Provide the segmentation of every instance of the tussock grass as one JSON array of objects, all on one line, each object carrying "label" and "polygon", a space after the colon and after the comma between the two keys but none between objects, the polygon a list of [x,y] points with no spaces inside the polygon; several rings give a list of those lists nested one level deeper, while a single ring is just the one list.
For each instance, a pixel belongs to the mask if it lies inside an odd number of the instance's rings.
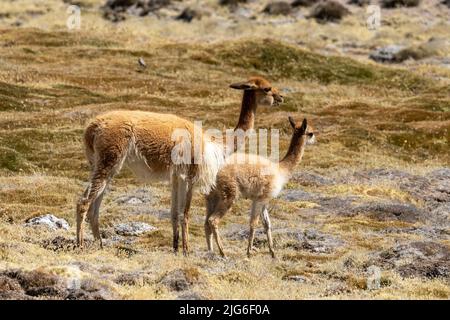
[{"label": "tussock grass", "polygon": [[[47,25],[49,18],[65,12],[63,4],[22,28],[2,28],[0,32],[0,143],[0,269],[18,268],[29,270],[44,268],[46,272],[69,277],[78,263],[86,268],[81,275],[104,280],[126,299],[172,299],[180,295],[159,281],[168,273],[175,270],[188,270],[193,279],[202,278],[202,283],[194,283],[189,290],[208,298],[258,299],[349,298],[369,299],[428,298],[448,299],[450,292],[445,280],[404,279],[391,270],[383,271],[381,289],[367,290],[365,265],[371,254],[390,247],[399,241],[423,239],[419,236],[399,233],[381,233],[388,228],[408,229],[412,224],[399,221],[378,221],[369,217],[341,217],[318,211],[316,202],[274,200],[271,214],[274,228],[286,228],[300,232],[311,229],[331,234],[345,241],[345,245],[330,253],[315,253],[290,247],[291,238],[276,236],[278,260],[271,261],[264,244],[265,236],[258,236],[259,250],[251,260],[245,257],[246,240],[232,240],[227,233],[247,228],[249,201],[239,201],[222,223],[227,260],[206,255],[203,231],[204,202],[198,193],[193,200],[191,223],[191,257],[174,256],[171,250],[171,226],[168,218],[144,212],[133,213],[133,207],[120,205],[115,200],[120,196],[142,186],[126,169],[116,177],[105,197],[100,218],[102,231],[113,233],[115,223],[126,221],[142,221],[156,226],[158,230],[136,239],[130,244],[113,244],[100,251],[94,244],[84,251],[46,249],[42,243],[60,236],[69,241],[75,237],[74,218],[75,203],[90,173],[83,153],[82,132],[89,119],[99,113],[115,109],[135,109],[178,114],[192,120],[204,120],[204,127],[230,128],[235,125],[241,93],[227,88],[230,83],[257,74],[268,77],[285,94],[286,102],[279,108],[259,108],[256,126],[280,129],[281,155],[286,150],[290,135],[287,115],[307,117],[318,131],[318,144],[309,147],[299,169],[332,177],[368,168],[395,168],[418,174],[425,174],[435,168],[449,165],[450,88],[447,82],[434,79],[432,75],[448,76],[447,72],[435,67],[420,67],[413,71],[377,65],[352,54],[348,57],[317,53],[326,45],[320,35],[335,34],[334,27],[301,20],[292,29],[262,24],[253,28],[238,23],[233,38],[207,17],[190,29],[177,22],[170,21],[163,27],[152,19],[140,20],[131,18],[123,24],[115,26],[101,20],[95,11],[87,11],[83,18],[90,31],[62,32],[60,19],[47,30],[27,27]],[[287,187],[336,196],[354,194],[370,200],[394,200],[421,205],[394,184],[378,182],[374,184],[339,184],[314,188],[292,183]],[[344,20],[336,42],[361,40],[363,49],[403,37],[403,33],[388,26],[376,36],[355,27],[360,23],[357,15]],[[71,229],[67,232],[25,227],[24,223],[28,218],[50,212],[69,221]],[[166,183],[154,183],[148,191],[153,199],[147,206],[149,210],[168,210],[171,196]],[[114,285],[114,279],[122,273],[142,272],[148,278],[142,285]],[[415,15],[404,20],[397,12],[388,12],[386,19],[399,22],[402,31],[416,32]],[[185,37],[204,27],[199,23],[208,25],[217,38],[207,43],[197,31],[197,41]],[[412,42],[424,42],[428,33],[447,35],[446,25],[434,25]],[[100,3],[95,0],[82,0],[86,8],[94,10]],[[354,271],[343,265],[350,256],[355,260]],[[138,57],[144,57],[148,67],[141,70],[137,64]],[[305,276],[306,282],[287,280],[292,275]],[[7,5],[11,12],[21,12],[14,1]],[[317,33],[309,35],[305,26],[317,28]],[[295,44],[297,39],[305,39],[306,44],[301,47]],[[25,7],[35,8],[28,1]]]}]

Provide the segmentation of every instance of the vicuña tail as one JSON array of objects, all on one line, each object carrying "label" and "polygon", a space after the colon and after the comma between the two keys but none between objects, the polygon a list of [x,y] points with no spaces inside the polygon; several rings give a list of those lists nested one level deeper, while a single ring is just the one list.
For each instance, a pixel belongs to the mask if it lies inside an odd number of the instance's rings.
[{"label": "vicu\u00f1a tail", "polygon": [[198,166],[198,172],[197,176],[199,183],[200,189],[202,193],[207,194],[215,187],[217,173],[224,164],[225,160],[224,150],[222,145],[209,141],[205,141],[203,148],[203,155],[201,163]]}]

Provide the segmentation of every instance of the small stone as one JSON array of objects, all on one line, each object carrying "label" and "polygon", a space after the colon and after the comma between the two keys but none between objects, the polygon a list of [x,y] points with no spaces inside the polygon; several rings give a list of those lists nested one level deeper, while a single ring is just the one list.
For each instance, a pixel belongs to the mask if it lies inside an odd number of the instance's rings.
[{"label": "small stone", "polygon": [[299,275],[293,275],[285,277],[285,280],[293,281],[301,283],[305,283],[309,282],[309,279],[303,276]]},{"label": "small stone", "polygon": [[292,9],[290,4],[286,2],[280,1],[276,2],[269,3],[264,9],[263,12],[270,15],[288,15],[290,14]]},{"label": "small stone", "polygon": [[420,0],[382,0],[380,1],[383,8],[388,8],[407,7],[415,7],[419,5],[420,4]]},{"label": "small stone", "polygon": [[366,6],[370,4],[372,0],[349,0],[348,3],[349,4],[356,5],[361,7]]},{"label": "small stone", "polygon": [[118,276],[114,281],[116,283],[121,285],[136,286],[144,286],[148,281],[148,279],[142,274],[138,272],[133,272],[135,273],[125,273]]},{"label": "small stone", "polygon": [[321,1],[322,0],[294,0],[291,5],[294,7],[309,7]]},{"label": "small stone", "polygon": [[331,0],[322,2],[318,3],[312,10],[309,16],[311,18],[315,18],[319,22],[324,22],[331,21],[335,22],[340,20],[347,15],[351,13],[345,6],[338,2]]},{"label": "small stone", "polygon": [[365,214],[371,217],[381,221],[388,220],[395,220],[409,222],[416,222],[422,220],[426,213],[411,204],[393,203],[374,202],[372,203],[366,204],[358,206],[352,210],[353,213],[358,214]]},{"label": "small stone", "polygon": [[69,229],[69,225],[67,221],[61,218],[57,218],[57,217],[51,214],[41,216],[32,218],[27,220],[25,225],[28,226],[44,226],[52,230],[61,229],[67,230]]},{"label": "small stone", "polygon": [[219,3],[220,5],[227,6],[236,6],[240,3],[246,3],[249,1],[247,0],[220,0]]},{"label": "small stone", "polygon": [[119,224],[114,227],[116,233],[120,235],[127,236],[138,236],[144,234],[144,233],[157,230],[157,228],[146,223],[140,222],[132,222],[128,223],[123,223]]},{"label": "small stone", "polygon": [[370,53],[369,58],[377,62],[383,62],[381,63],[388,62],[396,62],[397,56],[397,54],[402,50],[405,48],[402,46],[393,44],[385,47],[379,48],[374,51]]},{"label": "small stone", "polygon": [[201,12],[200,12],[197,10],[189,8],[185,8],[176,18],[177,20],[181,20],[186,22],[190,22],[195,19],[196,19],[200,20],[202,16]]}]

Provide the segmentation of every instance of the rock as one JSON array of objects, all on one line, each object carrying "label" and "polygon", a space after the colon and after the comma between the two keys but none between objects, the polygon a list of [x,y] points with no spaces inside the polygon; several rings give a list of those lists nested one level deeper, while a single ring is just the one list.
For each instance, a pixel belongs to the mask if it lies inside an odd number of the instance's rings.
[{"label": "rock", "polygon": [[254,11],[249,8],[241,7],[236,7],[233,11],[234,16],[237,17],[248,19],[251,19],[255,18]]},{"label": "rock", "polygon": [[115,200],[118,204],[123,205],[138,205],[146,203],[150,203],[152,200],[151,194],[148,190],[140,188],[130,192],[132,194],[123,195],[116,198]]},{"label": "rock", "polygon": [[114,292],[112,288],[106,285],[92,279],[86,279],[82,280],[79,288],[74,289],[70,289],[64,298],[66,300],[115,300],[119,298]]},{"label": "rock", "polygon": [[370,53],[369,58],[375,61],[384,63],[385,62],[397,62],[397,55],[400,51],[404,49],[404,47],[399,45],[390,45],[385,47],[379,48],[374,51]]},{"label": "rock", "polygon": [[69,225],[67,221],[61,218],[57,218],[57,217],[51,214],[41,216],[32,218],[27,220],[25,225],[28,226],[44,226],[52,230],[62,229],[67,230],[69,229]]},{"label": "rock", "polygon": [[291,13],[292,9],[290,4],[286,2],[280,1],[276,1],[278,2],[274,2],[267,4],[263,11],[265,13],[271,15],[288,15]]},{"label": "rock", "polygon": [[316,200],[318,197],[318,195],[311,193],[298,189],[287,189],[282,192],[280,198],[286,201],[292,202],[297,201],[307,201]]},{"label": "rock", "polygon": [[136,207],[138,208],[133,208],[128,212],[135,215],[149,215],[157,217],[158,219],[162,219],[162,220],[171,218],[171,214],[169,209],[156,209],[149,207]]},{"label": "rock", "polygon": [[370,4],[372,0],[349,0],[348,3],[349,4],[356,5],[361,7],[366,6]]},{"label": "rock", "polygon": [[18,281],[16,280],[18,279],[12,279],[4,275],[0,276],[0,292],[11,291],[22,291],[23,293],[23,290]]},{"label": "rock", "polygon": [[195,284],[203,282],[201,278],[200,274],[197,269],[193,268],[187,268],[185,269],[177,269],[169,272],[164,275],[161,280],[160,283],[175,291],[184,291],[189,289]]},{"label": "rock", "polygon": [[219,3],[220,5],[227,6],[236,6],[241,3],[246,3],[249,1],[247,0],[220,0]]},{"label": "rock", "polygon": [[118,275],[114,281],[114,282],[120,285],[137,286],[143,286],[151,281],[150,280],[150,279],[144,274],[140,272],[134,272],[132,273],[126,273]]},{"label": "rock", "polygon": [[331,0],[326,0],[328,1],[318,3],[312,10],[308,17],[316,19],[319,22],[325,22],[330,21],[335,22],[340,20],[351,12],[343,5],[338,2]]},{"label": "rock", "polygon": [[139,251],[132,248],[121,246],[120,246],[116,248],[116,255],[120,257],[124,257],[122,256],[129,258],[137,254],[139,254]]},{"label": "rock", "polygon": [[10,299],[15,300],[24,299],[26,296],[24,291],[17,280],[16,279],[12,279],[4,275],[0,275],[0,300]]},{"label": "rock", "polygon": [[448,5],[446,6],[450,8],[450,0],[443,0],[442,3],[442,4],[446,5]]},{"label": "rock", "polygon": [[190,22],[194,19],[196,19],[200,20],[202,16],[201,12],[197,10],[189,8],[185,8],[176,18],[177,20],[181,20],[186,22]]},{"label": "rock", "polygon": [[365,204],[355,207],[352,211],[353,213],[358,214],[364,214],[369,216],[378,220],[396,220],[413,223],[422,220],[426,215],[424,211],[417,208],[413,204],[394,203],[374,202],[372,203]]},{"label": "rock", "polygon": [[401,276],[406,278],[409,277],[422,277],[431,279],[436,278],[450,278],[450,263],[434,262],[425,262],[420,261],[404,265],[398,268],[398,271]]},{"label": "rock", "polygon": [[317,174],[306,172],[298,172],[292,176],[291,181],[297,182],[298,183],[304,186],[319,186],[330,185],[334,183],[335,182],[331,179]]},{"label": "rock", "polygon": [[162,8],[167,6],[172,2],[169,0],[108,0],[102,8],[104,13],[103,14],[104,18],[109,20],[113,22],[117,22],[122,21],[126,19],[125,13],[126,13],[138,16],[145,16]]},{"label": "rock", "polygon": [[[76,241],[72,238],[66,238],[62,236],[56,236],[55,238],[43,240],[41,244],[42,247],[48,250],[54,251],[57,252],[61,251],[65,252],[72,251],[78,248]],[[91,247],[93,243],[93,241],[88,239],[85,239],[84,248],[87,249]]]},{"label": "rock", "polygon": [[138,204],[142,204],[144,202],[140,199],[135,197],[131,197],[125,202],[128,204],[134,205]]},{"label": "rock", "polygon": [[309,7],[321,1],[322,0],[296,0],[291,3],[292,7]]},{"label": "rock", "polygon": [[406,172],[394,169],[379,168],[373,169],[361,171],[358,171],[353,174],[349,180],[348,176],[347,176],[339,182],[348,183],[353,182],[351,178],[354,178],[354,182],[359,183],[363,182],[364,183],[381,180],[390,180],[397,181],[401,179],[408,179],[412,177],[417,177],[419,176],[414,176]]},{"label": "rock", "polygon": [[403,228],[395,227],[391,227],[385,228],[379,231],[383,234],[400,233],[404,233],[418,235],[424,238],[431,239],[448,239],[450,235],[450,230],[444,227],[421,226],[419,227],[414,226],[412,227]]},{"label": "rock", "polygon": [[419,5],[420,4],[420,0],[381,0],[380,2],[383,8],[388,8],[407,7],[415,7]]},{"label": "rock", "polygon": [[116,233],[120,235],[127,236],[138,236],[144,234],[144,233],[157,230],[157,228],[150,225],[146,223],[140,222],[131,222],[129,223],[123,223],[119,224],[114,227]]},{"label": "rock", "polygon": [[113,10],[109,9],[104,9],[103,14],[103,18],[110,21],[114,23],[117,23],[121,21],[124,21],[126,18],[125,14],[122,12],[117,12]]},{"label": "rock", "polygon": [[419,47],[411,47],[405,48],[401,50],[396,54],[395,55],[394,61],[400,63],[402,62],[410,59],[415,60],[420,60],[428,57],[432,55],[432,52],[427,50],[426,48],[422,46],[417,46]]},{"label": "rock", "polygon": [[309,279],[303,276],[299,275],[289,275],[284,277],[283,280],[293,281],[301,283],[305,283],[309,282]]},{"label": "rock", "polygon": [[105,285],[90,279],[84,279],[77,285],[68,287],[67,279],[62,277],[37,270],[30,271],[14,270],[7,270],[0,273],[0,298],[5,299],[33,299],[37,298],[56,299],[86,299],[90,300],[107,299],[117,299],[111,288]]},{"label": "rock", "polygon": [[425,241],[417,241],[406,244],[401,244],[391,248],[378,254],[378,258],[371,262],[384,268],[395,269],[401,275],[404,277],[416,277],[435,278],[437,277],[450,278],[450,250],[449,246],[437,242]]},{"label": "rock", "polygon": [[429,218],[434,224],[449,228],[450,226],[450,203],[444,203],[442,204],[437,204],[428,207],[430,211]]},{"label": "rock", "polygon": [[296,233],[296,238],[298,242],[286,245],[293,248],[297,250],[307,250],[311,252],[318,253],[329,253],[336,249],[336,248],[341,247],[344,243],[343,241],[335,237],[318,231],[313,229],[309,229],[304,231],[303,233]]},{"label": "rock", "polygon": [[324,196],[320,194],[316,193],[311,193],[307,192],[297,189],[285,189],[280,196],[281,199],[292,202],[297,201],[305,201],[314,203],[318,205],[318,207],[313,209],[323,212],[325,212],[348,215],[352,213],[352,202],[359,198],[356,196],[343,196],[345,197],[337,196],[336,197],[330,196]]},{"label": "rock", "polygon": [[[43,272],[37,271],[8,270],[0,273],[0,277],[4,279],[5,284],[5,278],[11,279],[6,281],[9,288],[13,288],[16,293],[23,294],[29,297],[62,297],[65,292],[65,287],[59,277]],[[17,284],[20,286],[21,290],[18,289]],[[10,286],[14,283],[13,287]]]}]

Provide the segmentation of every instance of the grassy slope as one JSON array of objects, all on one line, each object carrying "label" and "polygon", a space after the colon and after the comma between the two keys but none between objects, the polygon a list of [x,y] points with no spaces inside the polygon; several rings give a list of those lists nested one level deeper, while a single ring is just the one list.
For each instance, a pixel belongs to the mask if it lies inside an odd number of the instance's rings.
[{"label": "grassy slope", "polygon": [[[378,247],[388,247],[404,235],[376,235],[368,241],[365,233],[387,227],[408,225],[396,222],[377,222],[365,217],[355,219],[320,216],[313,223],[317,228],[337,234],[350,244],[334,254],[300,254],[288,248],[279,249],[280,261],[270,262],[267,254],[259,254],[251,260],[244,259],[244,241],[227,241],[231,259],[225,262],[205,259],[202,220],[204,211],[202,198],[197,194],[193,205],[192,244],[195,253],[188,259],[173,256],[169,251],[171,234],[169,222],[150,215],[129,215],[127,208],[119,206],[113,199],[136,188],[138,184],[126,170],[115,180],[105,200],[101,220],[103,229],[109,229],[117,221],[132,220],[144,221],[159,227],[160,231],[146,236],[131,246],[140,252],[125,260],[113,246],[102,251],[92,248],[82,253],[72,251],[57,253],[41,248],[39,242],[53,236],[44,230],[29,230],[21,226],[24,220],[32,216],[49,212],[65,218],[73,225],[74,202],[88,176],[88,168],[82,152],[81,135],[87,119],[100,112],[120,108],[182,114],[190,119],[205,119],[205,127],[231,127],[235,122],[241,93],[227,89],[227,84],[254,74],[265,75],[286,92],[287,101],[280,109],[258,109],[257,126],[282,129],[282,146],[284,151],[288,140],[287,114],[309,117],[320,134],[318,144],[307,151],[301,168],[331,175],[338,169],[355,170],[363,168],[388,167],[424,172],[436,167],[450,165],[450,87],[405,71],[365,64],[344,58],[325,57],[279,42],[264,40],[247,42],[243,40],[207,45],[160,42],[133,47],[120,36],[111,41],[82,33],[46,32],[35,29],[11,29],[0,32],[0,143],[0,266],[31,268],[45,265],[50,269],[83,261],[92,275],[101,278],[106,269],[112,274],[140,270],[147,272],[155,280],[142,288],[117,286],[116,290],[128,297],[171,298],[175,295],[157,282],[165,271],[179,267],[196,269],[207,279],[208,287],[198,287],[209,298],[293,298],[334,296],[326,291],[339,280],[335,277],[345,258],[351,255],[362,260],[376,242]],[[448,286],[438,280],[402,279],[392,272],[385,275],[392,284],[375,292],[364,290],[363,277],[344,272],[341,280],[352,290],[342,293],[340,297],[449,297]],[[311,218],[301,214],[307,203],[286,203],[276,199],[275,204],[280,210],[274,214],[274,224],[307,228]],[[358,186],[353,192],[394,199],[407,198],[401,191],[379,186]],[[169,207],[169,193],[164,183],[147,187],[155,199],[151,206],[162,209]],[[225,223],[247,223],[248,202],[240,201]],[[282,281],[289,274],[305,274],[314,281],[306,284]],[[137,67],[137,58],[143,56],[149,67],[143,71]],[[325,193],[348,192],[324,187]]]}]

